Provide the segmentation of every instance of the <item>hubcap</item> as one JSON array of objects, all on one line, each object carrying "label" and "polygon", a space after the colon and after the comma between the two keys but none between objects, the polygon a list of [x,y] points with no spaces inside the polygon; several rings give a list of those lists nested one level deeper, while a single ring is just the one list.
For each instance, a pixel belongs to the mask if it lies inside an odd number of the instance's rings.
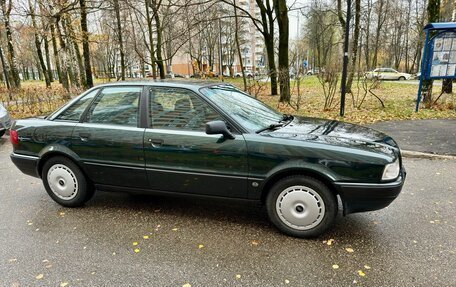
[{"label": "hubcap", "polygon": [[325,213],[325,206],[323,200],[319,194],[309,187],[303,186],[291,186],[282,191],[279,195],[276,202],[276,211],[281,221],[289,227],[299,230],[307,230],[315,227],[322,221]]},{"label": "hubcap", "polygon": [[76,177],[71,169],[64,165],[60,164],[54,164],[49,170],[47,174],[47,180],[50,188],[55,195],[60,198],[66,200],[70,200],[77,195],[78,187],[78,183]]}]

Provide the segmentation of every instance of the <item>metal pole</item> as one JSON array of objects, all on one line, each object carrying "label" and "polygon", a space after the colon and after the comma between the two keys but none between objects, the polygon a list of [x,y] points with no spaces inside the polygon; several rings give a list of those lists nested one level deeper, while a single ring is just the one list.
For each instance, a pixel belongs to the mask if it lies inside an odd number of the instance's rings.
[{"label": "metal pole", "polygon": [[344,47],[343,68],[342,72],[341,87],[341,97],[340,112],[340,116],[344,116],[345,110],[345,103],[346,83],[347,75],[348,61],[348,57],[349,35],[350,24],[351,12],[351,0],[347,0],[347,8],[345,28]]}]

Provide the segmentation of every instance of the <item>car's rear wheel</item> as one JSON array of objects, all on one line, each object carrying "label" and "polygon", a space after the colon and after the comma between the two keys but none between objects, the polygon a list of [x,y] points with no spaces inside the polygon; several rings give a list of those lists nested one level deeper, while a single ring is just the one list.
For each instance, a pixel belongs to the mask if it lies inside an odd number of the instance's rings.
[{"label": "car's rear wheel", "polygon": [[53,200],[63,206],[72,207],[82,206],[86,202],[93,196],[94,190],[87,181],[84,175],[78,166],[68,158],[59,156],[57,157],[53,157],[44,163],[42,171],[42,179],[47,192]]},{"label": "car's rear wheel", "polygon": [[400,76],[398,80],[401,81],[405,80],[407,79],[403,76]]},{"label": "car's rear wheel", "polygon": [[290,176],[279,181],[272,187],[266,198],[266,205],[269,217],[271,221],[278,229],[287,234],[292,236],[305,238],[318,236],[324,232],[332,225],[337,214],[338,207],[336,197],[324,183],[314,178],[306,176]]}]

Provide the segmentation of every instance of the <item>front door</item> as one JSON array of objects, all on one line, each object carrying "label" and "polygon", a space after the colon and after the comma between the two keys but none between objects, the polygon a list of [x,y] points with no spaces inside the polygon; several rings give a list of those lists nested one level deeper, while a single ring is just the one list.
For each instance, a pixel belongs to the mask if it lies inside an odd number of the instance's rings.
[{"label": "front door", "polygon": [[194,92],[186,89],[162,87],[151,87],[149,91],[149,123],[150,127],[146,129],[144,139],[144,147],[146,163],[146,169],[149,180],[150,187],[154,190],[243,198],[247,198],[247,159],[246,144],[242,135],[234,131],[236,139],[226,139],[221,135],[206,135],[205,130],[205,123],[214,120],[224,120],[217,112]]},{"label": "front door", "polygon": [[148,188],[148,183],[144,163],[143,142],[144,128],[139,128],[139,103],[143,88],[138,86],[119,87],[105,87],[97,96],[88,109],[83,121],[74,128],[72,136],[72,149],[78,155],[90,177],[98,184],[112,186],[118,186],[138,188]]}]

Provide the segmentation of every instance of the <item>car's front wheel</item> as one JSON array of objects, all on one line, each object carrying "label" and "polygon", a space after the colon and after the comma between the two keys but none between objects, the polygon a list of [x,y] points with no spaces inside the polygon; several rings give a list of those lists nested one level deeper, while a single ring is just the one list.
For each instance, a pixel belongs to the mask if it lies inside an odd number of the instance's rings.
[{"label": "car's front wheel", "polygon": [[403,76],[401,76],[397,79],[400,81],[403,81],[407,79]]},{"label": "car's front wheel", "polygon": [[42,171],[42,179],[47,192],[53,200],[63,206],[70,207],[77,207],[82,205],[93,196],[94,192],[84,175],[78,166],[68,158],[59,156],[57,157],[53,157],[44,163]]},{"label": "car's front wheel", "polygon": [[314,178],[306,176],[290,176],[279,181],[272,187],[266,198],[266,205],[269,217],[271,221],[278,229],[287,234],[292,236],[305,238],[318,236],[328,229],[333,223],[337,214],[338,209],[336,197],[324,183]]}]

